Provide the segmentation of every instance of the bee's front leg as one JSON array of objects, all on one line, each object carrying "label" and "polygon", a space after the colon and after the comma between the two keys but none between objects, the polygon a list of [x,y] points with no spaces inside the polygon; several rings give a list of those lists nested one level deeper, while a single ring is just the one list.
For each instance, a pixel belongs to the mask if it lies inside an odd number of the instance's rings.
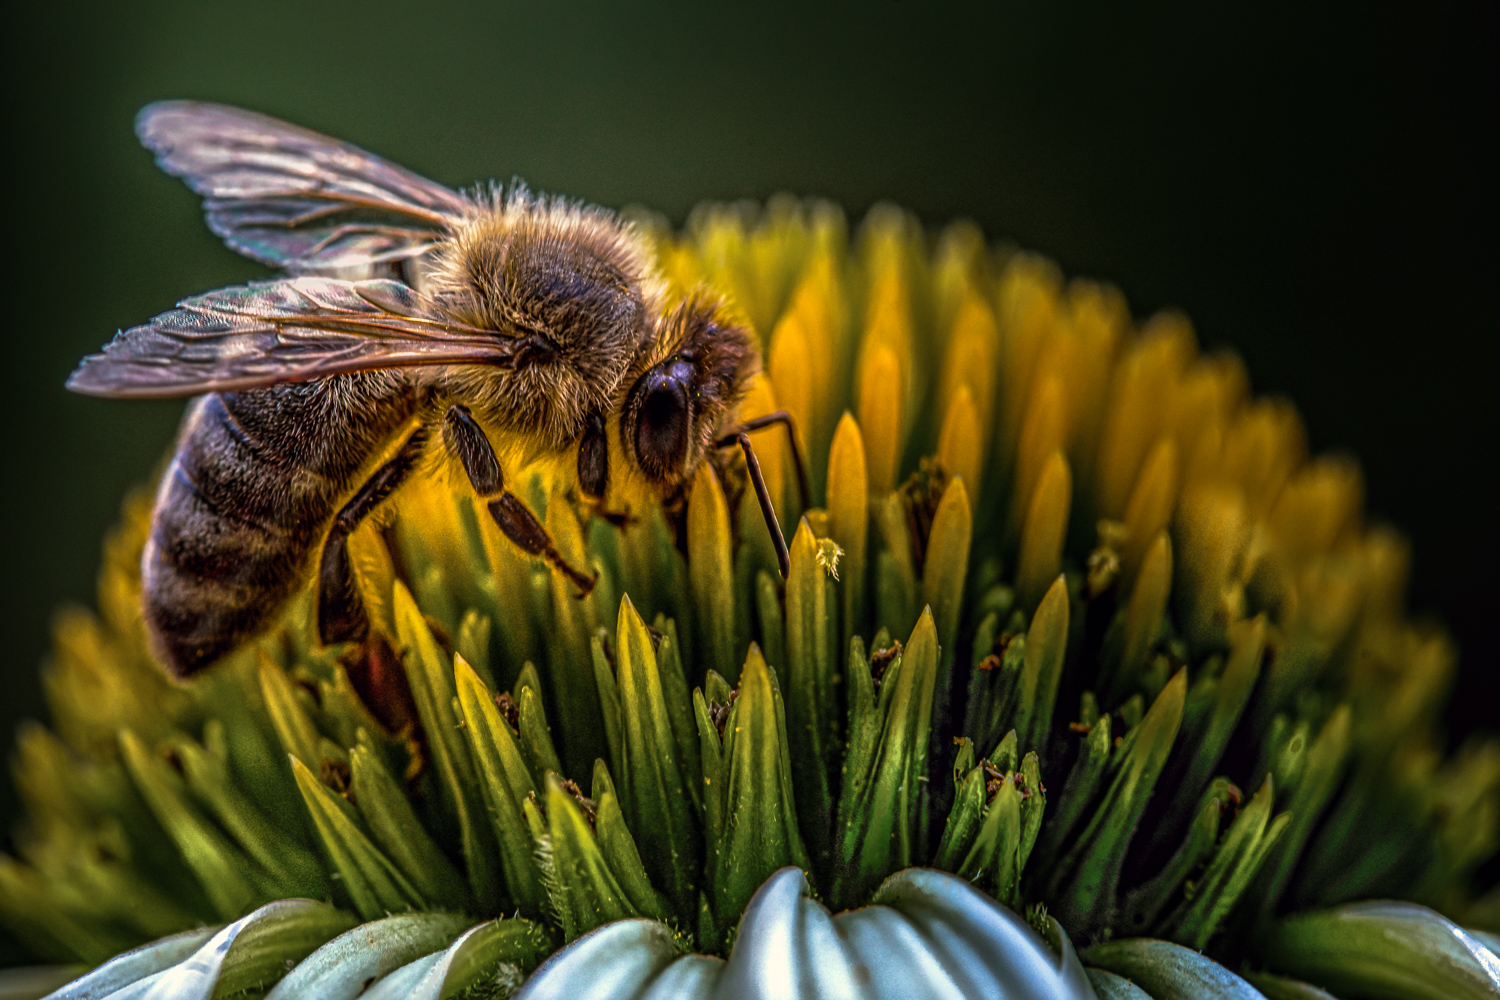
[{"label": "bee's front leg", "polygon": [[600,517],[617,528],[623,529],[632,521],[627,511],[609,511],[604,505],[609,483],[609,466],[606,422],[602,413],[596,413],[587,418],[583,433],[579,440],[576,469],[579,491],[590,512]]},{"label": "bee's front leg", "polygon": [[570,580],[587,596],[597,582],[598,574],[586,575],[570,565],[556,548],[545,528],[519,498],[505,489],[504,476],[492,446],[468,409],[461,405],[453,405],[447,412],[445,420],[446,435],[477,495],[486,502],[489,512],[505,536],[530,555],[541,557]]}]

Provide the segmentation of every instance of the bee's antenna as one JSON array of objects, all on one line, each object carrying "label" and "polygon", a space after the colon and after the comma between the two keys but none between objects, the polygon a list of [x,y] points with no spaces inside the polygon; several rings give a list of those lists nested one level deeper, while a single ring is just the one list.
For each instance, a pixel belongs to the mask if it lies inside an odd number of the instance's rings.
[{"label": "bee's antenna", "polygon": [[789,551],[764,480],[764,476],[747,434],[778,424],[786,426],[796,472],[801,509],[804,513],[812,506],[806,469],[802,457],[793,419],[788,411],[780,410],[744,422],[716,442],[717,448],[740,446],[745,454],[748,471],[759,501],[764,519],[776,550],[783,580],[789,575],[790,567]]},{"label": "bee's antenna", "polygon": [[[731,435],[738,433],[747,433],[763,429],[779,423],[786,427],[796,471],[800,503],[803,513],[812,507],[806,468],[803,461],[793,419],[788,411],[780,410],[747,421],[735,428]],[[736,443],[729,438],[719,441],[720,446],[731,445]]]},{"label": "bee's antenna", "polygon": [[763,473],[748,435],[744,429],[739,429],[716,442],[717,447],[732,447],[737,444],[743,451],[749,475],[757,496],[765,522],[775,548],[782,578],[787,579],[790,571],[790,561],[788,548],[766,485]]}]

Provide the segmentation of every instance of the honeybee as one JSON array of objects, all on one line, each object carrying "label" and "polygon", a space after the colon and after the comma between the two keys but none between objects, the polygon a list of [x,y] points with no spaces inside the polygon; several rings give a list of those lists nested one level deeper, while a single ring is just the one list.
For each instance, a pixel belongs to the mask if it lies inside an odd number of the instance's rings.
[{"label": "honeybee", "polygon": [[281,277],[192,296],[85,358],[66,383],[75,392],[112,398],[193,397],[157,496],[142,566],[144,616],[161,661],[180,678],[204,668],[265,626],[316,562],[318,628],[324,643],[362,639],[369,628],[350,574],[348,535],[410,476],[447,463],[465,478],[507,538],[588,593],[597,578],[567,563],[538,519],[507,486],[527,461],[576,449],[576,491],[582,502],[601,506],[610,480],[610,426],[618,426],[617,450],[666,500],[675,497],[715,448],[741,447],[785,575],[786,547],[747,433],[789,420],[783,412],[740,425],[736,407],[760,360],[753,335],[718,298],[699,290],[670,307],[646,241],[609,211],[515,187],[462,195],[347,143],[253,112],[210,103],[171,101],[149,105],[137,117],[137,134],[162,167],[204,198],[208,226],[234,250],[285,272]]}]

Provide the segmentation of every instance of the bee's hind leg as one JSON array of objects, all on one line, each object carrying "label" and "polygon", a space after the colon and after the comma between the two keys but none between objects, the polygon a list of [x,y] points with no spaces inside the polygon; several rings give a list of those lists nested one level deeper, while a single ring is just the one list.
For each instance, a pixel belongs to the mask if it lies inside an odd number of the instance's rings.
[{"label": "bee's hind leg", "polygon": [[318,578],[318,624],[320,640],[325,644],[363,640],[368,635],[369,623],[354,580],[347,547],[348,538],[361,522],[405,480],[415,465],[426,443],[426,431],[419,427],[407,440],[393,458],[377,470],[335,517],[322,550]]},{"label": "bee's hind leg", "polygon": [[555,569],[563,574],[581,590],[581,596],[587,596],[597,582],[598,576],[584,574],[569,564],[556,548],[545,528],[519,498],[505,489],[503,473],[489,441],[466,407],[454,405],[446,412],[445,431],[449,441],[460,460],[474,490],[486,504],[491,515],[504,534],[527,554],[543,558]]}]

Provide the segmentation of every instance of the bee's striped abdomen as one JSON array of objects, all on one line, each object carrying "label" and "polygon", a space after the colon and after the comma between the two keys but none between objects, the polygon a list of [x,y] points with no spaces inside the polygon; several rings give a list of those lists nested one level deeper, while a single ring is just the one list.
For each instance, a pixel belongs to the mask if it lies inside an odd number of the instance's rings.
[{"label": "bee's striped abdomen", "polygon": [[357,473],[374,451],[415,409],[403,384],[389,376],[351,375],[230,394],[213,394],[196,403],[185,421],[178,448],[158,492],[150,537],[142,562],[145,619],[168,666],[179,675],[188,675],[222,656],[266,623],[303,578],[307,560]]}]

